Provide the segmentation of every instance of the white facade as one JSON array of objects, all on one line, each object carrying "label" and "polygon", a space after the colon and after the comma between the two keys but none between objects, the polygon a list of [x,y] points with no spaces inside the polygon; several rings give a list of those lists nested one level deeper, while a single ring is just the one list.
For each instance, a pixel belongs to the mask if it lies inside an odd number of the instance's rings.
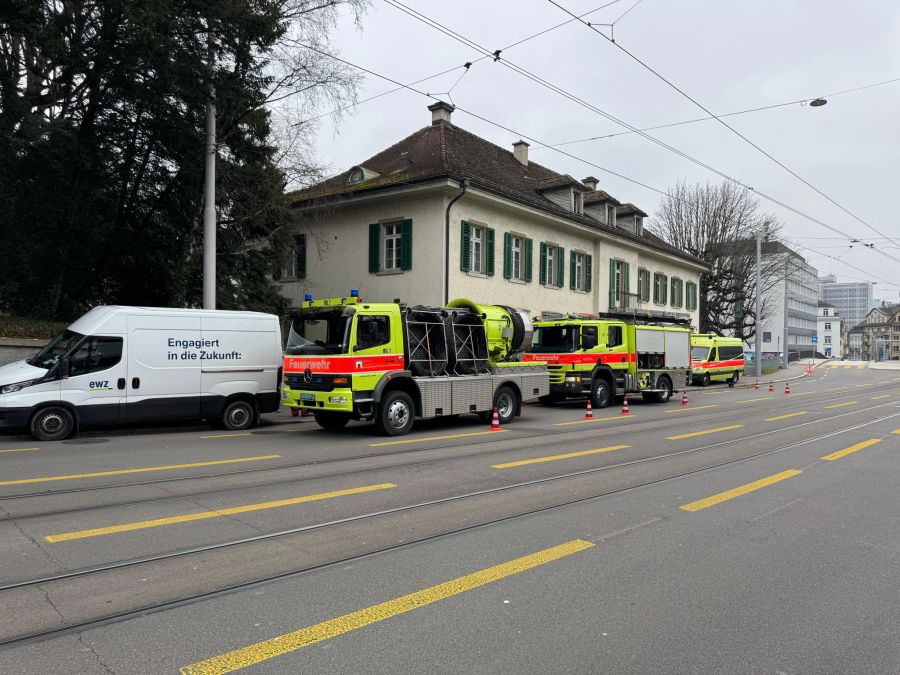
[{"label": "white facade", "polygon": [[843,355],[841,337],[841,318],[835,311],[835,307],[823,306],[818,307],[818,314],[817,351],[827,357],[841,358]]}]

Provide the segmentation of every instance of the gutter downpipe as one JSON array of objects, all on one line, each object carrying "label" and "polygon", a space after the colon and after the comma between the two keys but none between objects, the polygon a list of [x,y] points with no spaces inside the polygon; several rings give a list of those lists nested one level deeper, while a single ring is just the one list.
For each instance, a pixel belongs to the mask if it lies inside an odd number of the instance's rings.
[{"label": "gutter downpipe", "polygon": [[469,184],[469,179],[463,179],[459,181],[461,191],[448,203],[445,213],[445,239],[444,243],[445,253],[444,286],[444,303],[445,307],[449,302],[449,291],[450,253],[449,249],[450,241],[450,211],[455,202],[465,195]]}]

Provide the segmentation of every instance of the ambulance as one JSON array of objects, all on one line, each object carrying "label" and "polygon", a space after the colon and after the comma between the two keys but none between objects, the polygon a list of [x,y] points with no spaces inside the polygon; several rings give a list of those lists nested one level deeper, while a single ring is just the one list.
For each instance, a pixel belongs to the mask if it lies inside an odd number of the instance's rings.
[{"label": "ambulance", "polygon": [[282,372],[281,330],[278,316],[263,313],[207,310],[103,306],[94,308],[55,337],[32,358],[0,367],[0,430],[27,431],[37,440],[54,441],[65,439],[80,428],[113,425],[130,425],[188,419],[217,419],[229,430],[244,430],[256,425],[260,413],[274,412],[280,407]]},{"label": "ambulance", "polygon": [[712,333],[704,334],[691,334],[692,383],[702,386],[706,386],[712,381],[724,381],[733,387],[744,373],[745,361],[743,343],[739,338],[725,337]]}]

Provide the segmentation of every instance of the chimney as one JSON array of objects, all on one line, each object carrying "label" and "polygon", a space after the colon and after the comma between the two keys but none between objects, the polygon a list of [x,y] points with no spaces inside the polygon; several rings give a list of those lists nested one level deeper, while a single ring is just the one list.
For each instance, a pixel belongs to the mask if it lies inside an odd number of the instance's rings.
[{"label": "chimney", "polygon": [[528,148],[530,144],[521,139],[513,144],[514,157],[524,166],[528,166]]},{"label": "chimney", "polygon": [[442,101],[438,101],[428,107],[432,114],[432,125],[442,121],[449,123],[451,122],[451,113],[455,110],[454,106]]},{"label": "chimney", "polygon": [[408,152],[401,152],[399,160],[399,167],[401,170],[407,168],[412,165],[412,161]]},{"label": "chimney", "polygon": [[583,179],[582,182],[589,190],[593,191],[597,190],[598,183],[598,179],[592,176],[590,176]]}]

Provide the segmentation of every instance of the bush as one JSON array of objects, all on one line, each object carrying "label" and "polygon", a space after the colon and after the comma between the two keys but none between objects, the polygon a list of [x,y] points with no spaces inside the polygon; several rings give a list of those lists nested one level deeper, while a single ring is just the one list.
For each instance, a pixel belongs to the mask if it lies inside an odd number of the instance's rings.
[{"label": "bush", "polygon": [[50,339],[66,327],[68,323],[5,315],[0,315],[0,337],[13,338]]}]

